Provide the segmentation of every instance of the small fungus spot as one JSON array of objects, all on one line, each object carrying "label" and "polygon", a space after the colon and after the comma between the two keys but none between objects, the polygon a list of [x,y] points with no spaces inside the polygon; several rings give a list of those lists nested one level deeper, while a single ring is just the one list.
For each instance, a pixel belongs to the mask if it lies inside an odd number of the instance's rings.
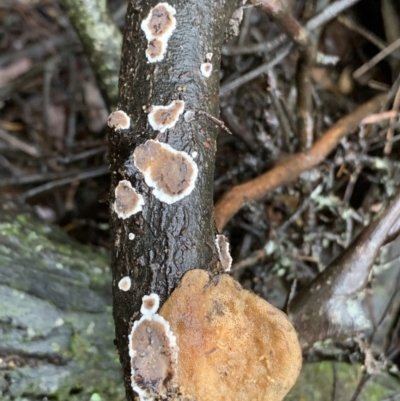
[{"label": "small fungus spot", "polygon": [[134,165],[141,171],[148,186],[153,188],[153,195],[162,202],[169,204],[175,203],[190,194],[194,188],[198,173],[198,166],[186,152],[175,150],[169,145],[152,140],[148,140],[144,144],[137,147],[134,151]]},{"label": "small fungus spot", "polygon": [[218,251],[218,254],[222,269],[226,272],[229,272],[231,268],[232,262],[232,257],[231,257],[229,248],[230,246],[227,238],[223,235],[217,235],[215,241],[216,246]]},{"label": "small fungus spot", "polygon": [[212,56],[213,58],[213,53],[209,52],[210,53],[207,53],[205,58],[206,60],[206,62],[211,62]]},{"label": "small fungus spot", "polygon": [[212,70],[213,68],[211,63],[210,62],[206,62],[202,64],[201,65],[200,70],[203,76],[207,78],[211,76]]},{"label": "small fungus spot", "polygon": [[145,203],[143,197],[135,191],[130,182],[126,180],[121,180],[115,190],[115,195],[114,210],[117,214],[119,218],[125,219],[141,211],[144,204]]},{"label": "small fungus spot", "polygon": [[143,296],[142,300],[141,313],[144,315],[151,315],[155,314],[158,310],[159,309],[160,299],[158,294],[152,293],[153,294]]},{"label": "small fungus spot", "polygon": [[125,112],[121,110],[118,110],[111,113],[108,119],[108,126],[116,130],[122,130],[129,129],[130,127],[130,118]]},{"label": "small fungus spot", "polygon": [[176,26],[176,20],[174,16],[176,13],[175,9],[167,3],[160,3],[151,9],[146,19],[142,20],[141,28],[145,34],[148,41],[148,47],[146,51],[146,55],[149,62],[154,62],[161,61],[164,57],[167,48],[167,44],[170,37]]},{"label": "small fungus spot", "polygon": [[118,282],[118,286],[120,290],[124,291],[128,291],[131,287],[131,280],[129,276],[125,276]]},{"label": "small fungus spot", "polygon": [[[172,384],[174,376],[178,350],[175,337],[170,328],[169,324],[164,318],[157,314],[147,311],[140,320],[135,322],[129,335],[129,354],[131,358],[131,377],[132,387],[139,395],[141,401],[147,400],[153,400],[155,397],[166,394]],[[153,300],[153,310],[157,311],[159,300],[158,295],[153,294],[143,297],[142,309],[148,304],[149,300]]]},{"label": "small fungus spot", "polygon": [[191,155],[193,159],[197,158],[198,154],[198,152],[197,151],[193,151],[191,154]]},{"label": "small fungus spot", "polygon": [[184,108],[184,101],[180,100],[176,100],[165,106],[152,106],[151,110],[148,115],[148,119],[149,123],[154,130],[158,130],[161,132],[165,132],[165,130],[174,127],[180,116],[183,112]]},{"label": "small fungus spot", "polygon": [[135,234],[131,233],[130,232],[128,236],[129,240],[133,240],[135,238]]},{"label": "small fungus spot", "polygon": [[194,120],[195,112],[192,110],[187,110],[184,114],[184,121],[188,123]]}]

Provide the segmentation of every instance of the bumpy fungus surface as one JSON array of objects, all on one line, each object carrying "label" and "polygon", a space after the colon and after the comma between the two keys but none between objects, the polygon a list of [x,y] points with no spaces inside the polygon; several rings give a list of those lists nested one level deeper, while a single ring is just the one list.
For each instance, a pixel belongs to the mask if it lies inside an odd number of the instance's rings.
[{"label": "bumpy fungus surface", "polygon": [[165,130],[169,128],[173,128],[178,120],[184,109],[184,101],[180,100],[176,100],[165,106],[152,106],[151,112],[149,113],[148,118],[149,123],[154,130],[158,130],[161,132],[165,132]]},{"label": "bumpy fungus surface", "polygon": [[114,210],[120,218],[125,219],[141,211],[144,204],[144,200],[142,196],[135,191],[130,182],[126,180],[121,180],[115,190],[115,195]]},{"label": "bumpy fungus surface", "polygon": [[148,186],[153,188],[153,195],[161,201],[170,204],[176,202],[190,194],[194,188],[198,173],[197,165],[189,155],[182,151],[176,151],[169,145],[152,140],[148,140],[144,144],[137,147],[134,151],[134,164],[143,174],[145,181]]},{"label": "bumpy fungus surface", "polygon": [[179,352],[176,373],[176,380],[179,385],[185,388],[187,393],[199,401],[281,401],[297,379],[302,363],[301,349],[295,331],[285,314],[257,296],[241,288],[238,282],[226,275],[221,276],[219,281],[210,281],[208,273],[202,270],[191,270],[184,275],[181,282],[163,306],[160,313],[169,323],[172,331],[176,335]]},{"label": "bumpy fungus surface", "polygon": [[124,111],[118,110],[111,113],[108,119],[108,126],[113,129],[118,130],[129,129],[130,127],[130,118]]},{"label": "bumpy fungus surface", "polygon": [[149,62],[157,62],[163,60],[167,48],[167,44],[170,37],[176,26],[176,20],[174,16],[177,12],[173,7],[166,3],[160,3],[151,9],[146,19],[142,20],[141,28],[145,34],[148,41],[148,47],[146,51],[146,56]]}]

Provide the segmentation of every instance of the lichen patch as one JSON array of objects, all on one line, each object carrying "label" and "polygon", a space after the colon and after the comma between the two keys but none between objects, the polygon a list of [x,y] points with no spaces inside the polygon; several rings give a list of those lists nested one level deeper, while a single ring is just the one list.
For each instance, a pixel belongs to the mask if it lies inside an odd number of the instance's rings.
[{"label": "lichen patch", "polygon": [[154,130],[158,130],[161,132],[165,132],[166,129],[173,128],[178,120],[180,115],[184,112],[184,101],[180,100],[176,100],[165,106],[160,106],[156,105],[152,106],[148,115],[148,119],[149,123]]},{"label": "lichen patch", "polygon": [[165,203],[170,204],[177,202],[191,193],[195,187],[198,171],[197,165],[189,155],[185,152],[175,150],[169,145],[152,140],[148,140],[144,144],[137,147],[133,153],[134,161],[134,165],[141,171],[148,186],[153,188],[153,194],[156,198]]},{"label": "lichen patch", "polygon": [[115,201],[113,207],[119,218],[125,219],[141,211],[144,204],[145,203],[143,197],[135,191],[130,182],[126,180],[121,180],[115,190]]}]

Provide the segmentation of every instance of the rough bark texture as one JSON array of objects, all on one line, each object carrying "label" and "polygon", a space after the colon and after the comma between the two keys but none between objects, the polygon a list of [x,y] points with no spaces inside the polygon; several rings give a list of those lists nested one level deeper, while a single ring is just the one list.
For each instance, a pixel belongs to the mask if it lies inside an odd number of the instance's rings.
[{"label": "rough bark texture", "polygon": [[117,104],[118,92],[117,88],[122,38],[121,33],[108,11],[107,7],[106,0],[61,0],[61,4],[64,6],[71,21],[79,36],[97,79],[102,93],[110,109]]},{"label": "rough bark texture", "polygon": [[121,371],[113,344],[113,329],[111,313],[110,276],[108,255],[99,253],[88,247],[82,246],[72,240],[59,228],[46,225],[27,211],[22,211],[21,205],[15,206],[5,201],[0,210],[0,399],[4,401],[51,399],[55,400],[86,401],[91,400],[116,401],[124,396],[120,385]]},{"label": "rough bark texture", "polygon": [[[218,128],[203,115],[197,116],[190,122],[185,122],[182,116],[174,127],[161,135],[150,127],[143,106],[150,105],[166,105],[177,99],[185,100],[185,110],[203,110],[217,117],[219,112],[219,71],[221,48],[226,24],[235,9],[236,2],[181,0],[170,3],[176,10],[177,26],[168,42],[168,49],[163,61],[149,64],[145,56],[147,41],[140,27],[142,21],[157,1],[131,0],[128,7],[121,64],[119,108],[131,116],[131,130],[122,132],[110,132],[109,157],[112,174],[111,201],[114,202],[114,189],[120,180],[127,179],[145,199],[144,211],[125,220],[119,219],[111,206],[111,219],[114,248],[112,259],[114,302],[114,316],[116,327],[116,343],[125,375],[125,384],[129,401],[133,396],[130,381],[130,363],[127,338],[132,320],[138,317],[142,296],[154,292],[159,294],[163,303],[186,271],[196,268],[211,270],[216,267],[215,234],[213,215],[213,186],[214,164]],[[188,153],[197,152],[196,161],[199,171],[195,189],[190,195],[171,205],[156,200],[144,182],[142,174],[132,166],[132,153],[136,146],[156,138],[176,149]],[[208,52],[213,53],[212,63],[214,68],[211,78],[205,78],[199,70]],[[133,284],[131,291],[123,292],[118,289],[118,281],[127,274],[131,277]],[[129,233],[135,233],[134,241],[128,239]]]}]

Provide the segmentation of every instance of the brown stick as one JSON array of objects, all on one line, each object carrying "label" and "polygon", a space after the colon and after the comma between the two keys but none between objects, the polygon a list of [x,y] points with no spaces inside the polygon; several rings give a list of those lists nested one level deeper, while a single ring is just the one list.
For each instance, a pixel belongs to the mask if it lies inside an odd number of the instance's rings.
[{"label": "brown stick", "polygon": [[294,155],[258,177],[243,184],[238,185],[227,191],[217,203],[215,207],[215,219],[218,230],[221,232],[229,220],[248,202],[255,201],[260,199],[276,188],[292,181],[298,177],[302,173],[318,165],[337,145],[341,138],[355,130],[361,120],[370,114],[378,111],[384,105],[387,100],[387,95],[380,95],[367,102],[348,115],[338,121],[334,126],[327,130],[317,142],[309,149]]}]

